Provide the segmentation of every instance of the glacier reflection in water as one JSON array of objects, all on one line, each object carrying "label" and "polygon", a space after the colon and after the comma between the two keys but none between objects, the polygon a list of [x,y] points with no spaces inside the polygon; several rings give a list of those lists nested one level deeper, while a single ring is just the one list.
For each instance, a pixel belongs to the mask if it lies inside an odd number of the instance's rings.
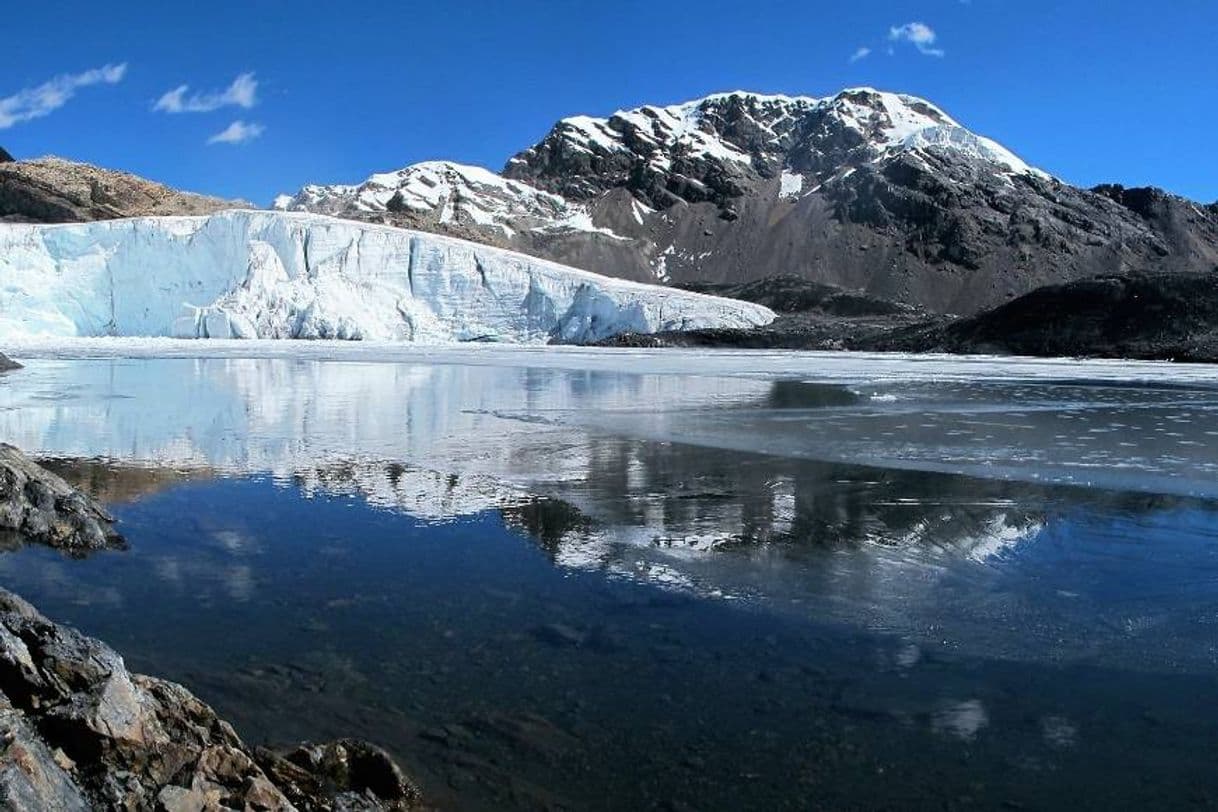
[{"label": "glacier reflection in water", "polygon": [[[1018,362],[1002,377],[868,375],[867,368],[698,375],[636,369],[449,362],[399,363],[226,358],[39,360],[0,381],[0,433],[114,504],[133,543],[131,552],[74,563],[28,548],[0,559],[3,578],[47,609],[105,637],[140,664],[186,681],[267,738],[360,732],[389,744],[460,807],[527,805],[555,798],[584,807],[614,791],[639,804],[684,799],[696,805],[797,805],[804,792],[830,806],[925,803],[975,792],[981,805],[1093,803],[1133,796],[1152,804],[1211,791],[1209,769],[1177,752],[1218,732],[1198,711],[1212,700],[1218,575],[1214,497],[1218,398],[1210,383],[1018,376]],[[626,791],[617,779],[628,768],[643,779]],[[1142,783],[1110,781],[1114,763]],[[881,769],[900,780],[862,788]]]}]

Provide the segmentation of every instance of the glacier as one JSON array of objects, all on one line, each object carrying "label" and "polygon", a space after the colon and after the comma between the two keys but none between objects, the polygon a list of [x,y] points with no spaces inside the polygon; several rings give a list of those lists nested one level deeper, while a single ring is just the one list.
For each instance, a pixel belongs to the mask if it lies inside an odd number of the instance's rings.
[{"label": "glacier", "polygon": [[610,278],[512,252],[452,238],[304,213],[234,210],[206,216],[152,217],[63,225],[0,224],[0,339],[87,336],[376,340],[437,344],[472,341],[536,344],[593,342],[624,332],[744,327],[768,324],[775,314],[760,305]]}]

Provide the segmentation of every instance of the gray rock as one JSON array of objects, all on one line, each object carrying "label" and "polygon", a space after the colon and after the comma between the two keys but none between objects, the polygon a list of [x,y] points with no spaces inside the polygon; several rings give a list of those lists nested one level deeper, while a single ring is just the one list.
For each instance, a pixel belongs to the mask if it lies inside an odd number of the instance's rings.
[{"label": "gray rock", "polygon": [[15,447],[0,442],[0,531],[15,535],[21,540],[44,544],[76,554],[102,549],[123,549],[125,545],[121,537],[113,528],[114,520],[100,504],[53,473],[33,462]]},{"label": "gray rock", "polygon": [[131,174],[104,169],[88,164],[49,157],[33,160],[0,162],[0,221],[44,223],[82,222],[140,216],[165,215],[202,215],[229,208],[248,208],[249,204],[182,192]]},{"label": "gray rock", "polygon": [[120,655],[101,642],[48,620],[21,598],[0,589],[0,767],[0,807],[18,809],[116,809],[405,810],[419,807],[420,793],[383,751],[365,743],[347,740],[321,745],[306,745],[284,754],[247,748],[231,726],[181,685],[128,672]]},{"label": "gray rock", "polygon": [[22,368],[22,365],[11,359],[2,353],[0,353],[0,373],[11,371]]},{"label": "gray rock", "polygon": [[911,327],[873,337],[858,348],[918,352],[1001,353],[1037,356],[1083,356],[1218,363],[1218,271],[1203,273],[1133,273],[1120,276],[1108,275],[1038,289],[1003,306],[973,316],[944,323]]}]

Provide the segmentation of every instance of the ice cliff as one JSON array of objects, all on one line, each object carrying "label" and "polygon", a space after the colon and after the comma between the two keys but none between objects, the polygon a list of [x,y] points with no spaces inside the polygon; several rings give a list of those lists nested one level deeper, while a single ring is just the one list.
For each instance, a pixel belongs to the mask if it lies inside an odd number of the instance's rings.
[{"label": "ice cliff", "polygon": [[195,338],[322,338],[412,341],[422,343],[481,340],[526,343],[582,343],[621,333],[767,324],[775,315],[762,306],[608,278],[511,252],[446,237],[301,213],[227,211],[204,217],[155,217],[64,225],[0,225],[0,340],[7,336],[171,336]]}]

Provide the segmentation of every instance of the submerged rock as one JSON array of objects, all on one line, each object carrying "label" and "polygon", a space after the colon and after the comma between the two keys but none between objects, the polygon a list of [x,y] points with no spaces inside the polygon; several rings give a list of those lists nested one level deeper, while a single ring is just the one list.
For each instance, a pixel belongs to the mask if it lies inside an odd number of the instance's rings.
[{"label": "submerged rock", "polygon": [[419,791],[384,752],[366,743],[349,740],[320,745],[306,744],[285,754],[247,748],[230,725],[181,685],[128,672],[121,657],[104,643],[50,621],[18,596],[0,589],[0,807],[22,809],[111,809],[408,810],[420,805]]},{"label": "submerged rock", "polygon": [[114,520],[98,502],[70,485],[58,476],[35,463],[14,446],[0,443],[0,531],[16,534],[23,540],[39,543],[78,554],[98,549],[122,549],[126,544],[113,527]]}]

